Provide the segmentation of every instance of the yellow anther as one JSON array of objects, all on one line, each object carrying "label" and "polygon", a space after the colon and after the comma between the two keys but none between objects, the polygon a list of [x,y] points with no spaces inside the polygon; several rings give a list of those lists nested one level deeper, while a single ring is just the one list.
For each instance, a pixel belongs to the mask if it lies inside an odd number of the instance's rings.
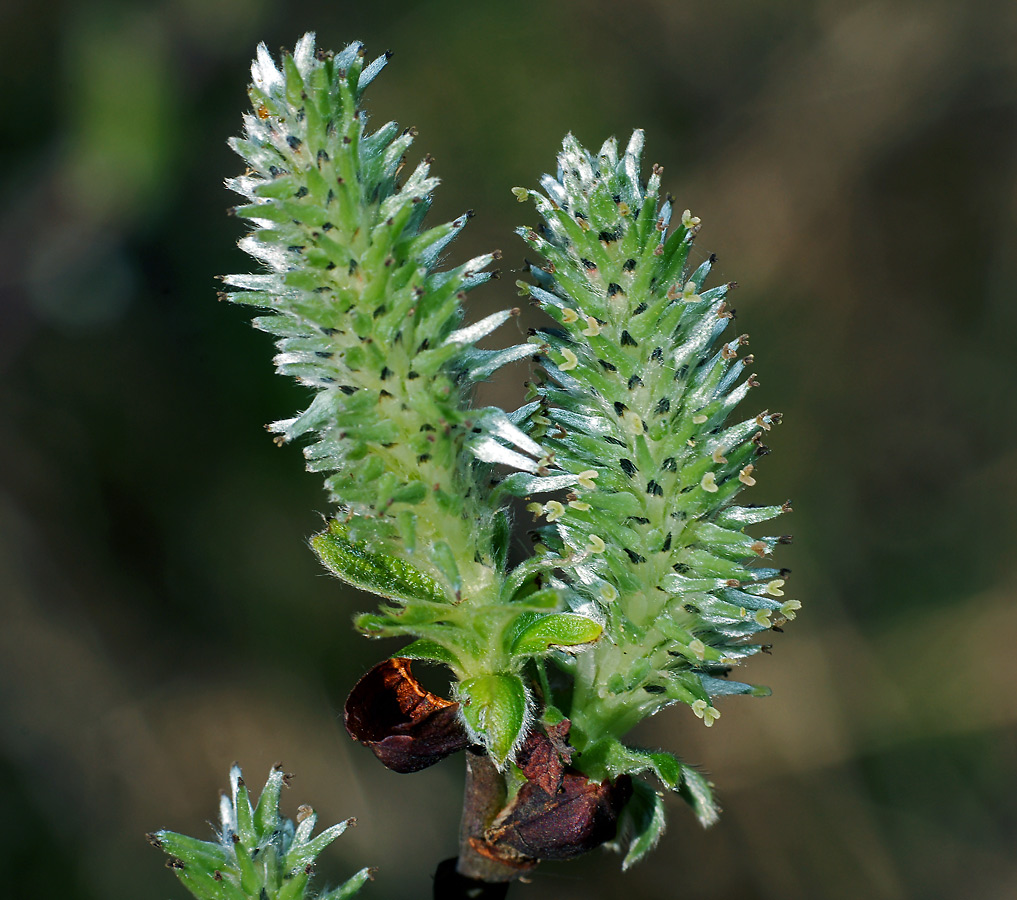
[{"label": "yellow anther", "polygon": [[713,707],[708,705],[706,701],[702,700],[696,700],[691,706],[693,713],[699,718],[703,719],[706,726],[711,727],[714,721],[720,717],[720,712]]},{"label": "yellow anther", "polygon": [[597,554],[602,553],[606,550],[606,543],[597,534],[590,534],[588,540],[588,544],[587,548],[589,552]]},{"label": "yellow anther", "polygon": [[716,483],[716,475],[713,471],[705,473],[701,480],[700,487],[705,491],[711,493],[717,492],[720,489]]},{"label": "yellow anther", "polygon": [[550,500],[543,508],[548,522],[554,522],[561,518],[565,512],[565,508],[562,503],[556,500]]},{"label": "yellow anther", "polygon": [[681,293],[681,298],[683,302],[689,303],[700,302],[702,298],[697,292],[697,288],[693,281],[689,281],[683,286]]},{"label": "yellow anther", "polygon": [[591,490],[596,488],[595,479],[597,479],[599,475],[598,470],[585,470],[577,476],[579,486],[583,487],[584,489]]},{"label": "yellow anther", "polygon": [[705,424],[708,420],[708,416],[703,414],[699,414],[693,416],[692,420],[693,424]]},{"label": "yellow anther", "polygon": [[579,320],[579,315],[575,310],[566,307],[562,311],[562,322],[565,324],[571,324]]},{"label": "yellow anther", "polygon": [[528,198],[528,193],[527,189],[520,187],[514,187],[511,189],[513,194],[520,203],[525,202]]},{"label": "yellow anther", "polygon": [[602,583],[599,588],[598,593],[600,598],[603,602],[610,603],[617,599],[619,595],[617,590],[613,585],[606,583]]},{"label": "yellow anther", "polygon": [[582,334],[589,337],[598,336],[601,332],[601,325],[594,316],[586,316],[587,328],[582,330]]},{"label": "yellow anther", "polygon": [[590,504],[586,502],[577,500],[569,501],[568,506],[578,511],[588,511],[592,508]]},{"label": "yellow anther", "polygon": [[686,209],[682,214],[681,221],[683,226],[686,230],[694,232],[698,231],[701,225],[701,221],[700,217],[692,215],[690,210]]},{"label": "yellow anther", "polygon": [[756,480],[751,474],[754,469],[754,465],[749,464],[741,470],[738,477],[740,482],[750,487],[756,484]]},{"label": "yellow anther", "polygon": [[785,595],[782,589],[785,583],[785,579],[774,579],[767,584],[765,589],[768,594],[775,597],[780,597]]},{"label": "yellow anther", "polygon": [[578,358],[572,351],[567,348],[563,348],[561,352],[564,362],[559,365],[559,370],[566,371],[576,368],[578,364]]},{"label": "yellow anther", "polygon": [[801,604],[799,600],[791,599],[783,603],[781,607],[781,612],[787,620],[794,620],[796,617],[796,611],[801,608]]},{"label": "yellow anther", "polygon": [[530,502],[526,507],[527,511],[533,514],[535,520],[543,514],[544,508],[542,504],[535,502]]},{"label": "yellow anther", "polygon": [[643,430],[643,423],[640,417],[635,413],[631,411],[627,411],[623,414],[622,418],[627,430],[634,434],[641,434]]},{"label": "yellow anther", "polygon": [[703,660],[705,657],[706,648],[704,642],[698,639],[695,639],[689,643],[689,649],[699,660]]},{"label": "yellow anther", "polygon": [[719,464],[723,464],[727,462],[727,458],[723,455],[726,449],[722,446],[718,446],[711,455],[712,462]]}]

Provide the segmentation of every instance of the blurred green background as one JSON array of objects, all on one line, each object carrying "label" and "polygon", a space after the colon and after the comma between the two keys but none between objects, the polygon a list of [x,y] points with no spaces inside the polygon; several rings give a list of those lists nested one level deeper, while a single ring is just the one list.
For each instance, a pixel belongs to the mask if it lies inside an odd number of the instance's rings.
[{"label": "blurred green background", "polygon": [[[0,9],[0,62],[4,76],[0,232],[0,878],[10,898],[101,900],[186,897],[141,833],[163,826],[207,837],[230,761],[240,759],[253,783],[278,759],[297,775],[285,803],[314,802],[324,821],[356,814],[362,823],[325,854],[320,872],[334,881],[367,863],[381,870],[365,898],[427,898],[436,861],[454,854],[463,760],[410,777],[389,773],[347,739],[337,718],[346,692],[363,669],[396,648],[353,636],[348,619],[372,604],[325,577],[305,543],[327,508],[318,478],[303,473],[298,449],[276,449],[260,425],[296,411],[303,391],[271,373],[271,341],[246,326],[246,312],[215,301],[215,274],[248,269],[222,180],[240,169],[224,140],[239,130],[249,58],[260,39],[276,50],[313,28],[326,48],[357,38],[395,58],[368,95],[375,125],[391,118],[420,129],[415,154],[433,153],[442,180],[433,221],[477,209],[455,259],[500,246],[506,270],[520,266],[525,246],[510,231],[534,216],[509,193],[550,169],[565,130],[589,145],[645,127],[648,159],[665,165],[665,186],[705,221],[697,248],[720,255],[715,280],[737,280],[738,330],[750,332],[762,382],[753,402],[786,413],[752,500],[794,500],[794,545],[781,551],[805,610],[768,656],[750,662],[749,678],[775,687],[770,700],[728,699],[720,725],[707,732],[686,708],[667,710],[637,735],[709,770],[727,807],[720,826],[703,833],[676,799],[669,832],[652,859],[623,877],[612,855],[545,867],[512,894],[521,898],[1011,898],[1017,895],[1017,450],[1017,303],[1017,5],[1007,0],[826,2],[798,0],[309,3],[274,0],[63,0],[45,5],[9,0]],[[514,301],[513,274],[470,296],[474,317]],[[486,402],[519,404],[525,368],[516,366],[483,392]]]}]

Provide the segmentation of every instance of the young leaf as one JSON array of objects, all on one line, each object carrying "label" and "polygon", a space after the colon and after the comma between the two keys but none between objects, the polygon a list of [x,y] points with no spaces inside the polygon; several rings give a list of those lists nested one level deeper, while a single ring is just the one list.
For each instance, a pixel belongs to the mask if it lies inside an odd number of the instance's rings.
[{"label": "young leaf", "polygon": [[627,747],[615,738],[605,738],[584,751],[581,758],[581,768],[591,777],[597,778],[610,777],[615,778],[622,774],[635,775],[651,770],[669,790],[677,790],[682,782],[684,765],[672,754],[662,751],[650,751]]},{"label": "young leaf", "polygon": [[712,791],[713,785],[701,773],[689,766],[683,766],[683,774],[682,783],[679,789],[679,793],[693,809],[701,825],[707,827],[717,822],[721,811]]},{"label": "young leaf", "polygon": [[460,662],[457,656],[447,648],[431,640],[419,639],[400,649],[397,655],[403,658],[417,660],[423,660],[442,663],[447,665],[455,670],[459,668]]},{"label": "young leaf", "polygon": [[592,643],[598,639],[603,629],[599,623],[586,617],[569,613],[558,613],[545,616],[535,621],[524,629],[516,638],[510,651],[513,656],[538,656],[553,648],[570,647]]},{"label": "young leaf", "polygon": [[355,587],[392,599],[403,601],[422,600],[444,604],[448,599],[436,582],[407,563],[393,556],[371,551],[362,543],[349,540],[349,527],[333,518],[327,530],[310,539],[312,546],[325,566],[339,578]]},{"label": "young leaf", "polygon": [[643,781],[634,778],[632,797],[622,812],[617,843],[621,851],[625,853],[621,870],[626,871],[638,862],[657,845],[666,827],[664,799],[661,793],[654,790]]},{"label": "young leaf", "polygon": [[457,692],[463,718],[475,741],[485,746],[499,769],[511,758],[523,739],[530,719],[530,699],[521,679],[514,675],[486,675],[465,680],[458,685]]}]

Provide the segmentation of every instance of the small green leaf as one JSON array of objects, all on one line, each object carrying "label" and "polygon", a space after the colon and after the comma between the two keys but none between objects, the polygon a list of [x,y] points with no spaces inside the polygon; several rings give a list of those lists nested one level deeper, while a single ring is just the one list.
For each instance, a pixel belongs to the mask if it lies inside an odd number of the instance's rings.
[{"label": "small green leaf", "polygon": [[676,789],[682,781],[682,765],[672,754],[662,751],[648,753],[647,755],[652,764],[653,771],[664,784],[671,789]]},{"label": "small green leaf", "polygon": [[369,637],[387,637],[402,633],[401,626],[393,625],[391,618],[368,613],[358,615],[354,619],[354,628],[359,632]]},{"label": "small green leaf", "polygon": [[621,870],[626,871],[639,861],[656,846],[666,827],[664,797],[641,780],[634,780],[633,785],[633,795],[623,811],[619,825],[619,849],[626,851]]},{"label": "small green leaf", "polygon": [[433,661],[446,664],[454,669],[459,669],[461,665],[459,659],[447,648],[431,640],[420,639],[401,649],[395,656],[409,659]]},{"label": "small green leaf", "polygon": [[515,640],[511,650],[512,656],[531,656],[546,652],[553,647],[570,647],[590,643],[598,639],[603,630],[602,625],[592,619],[572,613],[558,613],[542,617],[524,629]]},{"label": "small green leaf", "polygon": [[634,775],[651,770],[669,790],[678,790],[682,783],[684,771],[690,768],[683,764],[672,754],[662,751],[651,751],[628,747],[615,738],[605,738],[584,751],[580,767],[592,778],[616,778],[623,774]]},{"label": "small green leaf", "polygon": [[463,681],[458,686],[458,698],[461,704],[462,715],[474,739],[485,746],[498,767],[502,768],[511,757],[524,736],[529,717],[529,698],[520,677],[513,675],[485,675]]},{"label": "small green leaf", "polygon": [[349,527],[337,520],[331,520],[328,529],[312,538],[311,543],[321,560],[336,576],[355,587],[389,598],[405,601],[418,599],[446,604],[448,599],[437,583],[426,575],[402,560],[367,549],[365,545],[349,540]]},{"label": "small green leaf", "polygon": [[699,772],[690,766],[682,765],[682,783],[678,792],[693,809],[702,827],[708,827],[719,821],[720,807],[715,798],[712,789],[713,785]]},{"label": "small green leaf", "polygon": [[517,637],[531,625],[542,617],[542,612],[523,606],[515,617],[505,626],[502,636],[502,646],[509,653],[516,642]]}]

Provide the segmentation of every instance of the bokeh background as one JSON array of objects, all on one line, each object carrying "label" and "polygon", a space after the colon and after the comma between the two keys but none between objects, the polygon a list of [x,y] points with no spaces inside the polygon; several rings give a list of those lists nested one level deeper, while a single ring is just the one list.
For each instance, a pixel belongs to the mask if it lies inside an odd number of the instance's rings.
[{"label": "bokeh background", "polygon": [[[750,331],[763,385],[752,402],[786,413],[752,499],[794,502],[794,545],[781,551],[805,610],[768,656],[751,662],[751,679],[774,686],[770,700],[730,699],[710,732],[685,709],[667,710],[637,736],[706,766],[727,808],[719,826],[703,833],[676,799],[669,832],[652,859],[623,877],[612,855],[541,868],[518,900],[598,898],[1011,898],[1017,895],[1017,389],[1017,5],[1007,0],[714,0],[309,3],[274,0],[60,0],[47,4],[8,0],[0,8],[2,203],[0,224],[0,879],[9,898],[108,900],[186,897],[142,834],[163,826],[207,837],[230,761],[240,759],[253,783],[278,759],[296,774],[285,808],[311,801],[327,822],[356,814],[362,823],[323,856],[320,873],[333,882],[364,863],[380,867],[366,898],[427,898],[436,861],[454,854],[463,760],[410,777],[388,773],[344,735],[338,716],[345,693],[366,666],[396,649],[353,636],[348,619],[371,603],[324,576],[305,542],[327,508],[318,477],[303,474],[299,450],[275,448],[261,426],[298,408],[303,391],[272,374],[270,340],[246,326],[246,312],[215,301],[215,274],[248,269],[222,180],[240,169],[224,140],[239,129],[253,46],[262,39],[274,50],[313,28],[326,48],[357,38],[396,55],[368,96],[373,119],[418,126],[417,154],[432,152],[442,179],[433,219],[478,210],[455,258],[502,247],[507,270],[520,266],[525,247],[510,229],[533,218],[509,193],[549,170],[566,129],[589,145],[645,127],[648,159],[665,165],[665,186],[705,221],[697,247],[719,254],[718,279],[738,280],[738,330]],[[476,317],[511,302],[514,275],[470,296]],[[517,405],[524,367],[485,387],[484,400]]]}]

